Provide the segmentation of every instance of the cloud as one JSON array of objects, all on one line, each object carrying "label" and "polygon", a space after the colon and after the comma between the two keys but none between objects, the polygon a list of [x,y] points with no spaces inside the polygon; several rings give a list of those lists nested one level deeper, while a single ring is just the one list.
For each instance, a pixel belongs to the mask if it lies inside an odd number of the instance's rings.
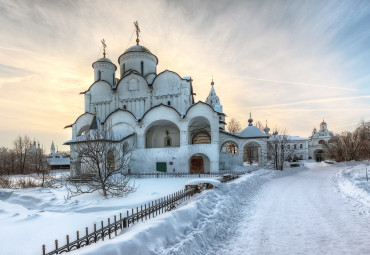
[{"label": "cloud", "polygon": [[0,116],[5,124],[1,130],[9,136],[12,130],[22,130],[24,134],[45,132],[50,135],[49,142],[44,135],[44,144],[49,144],[55,136],[62,140],[63,127],[73,122],[84,110],[83,96],[78,93],[84,91],[91,85],[93,78],[92,63],[99,57],[100,41],[103,37],[108,45],[108,56],[115,63],[126,48],[134,43],[133,22],[138,20],[141,28],[141,43],[149,48],[159,59],[158,72],[168,69],[175,71],[182,76],[192,76],[197,100],[205,100],[209,92],[212,74],[215,81],[215,87],[228,117],[237,117],[246,126],[250,110],[255,120],[268,120],[269,125],[286,127],[292,135],[309,136],[313,126],[318,124],[324,116],[331,128],[340,131],[368,116],[366,108],[370,108],[370,100],[365,96],[370,94],[368,71],[360,69],[369,66],[369,62],[361,55],[354,52],[370,53],[365,43],[370,38],[365,19],[369,14],[369,4],[365,2],[309,1],[304,2],[286,1],[113,1],[97,1],[0,1],[0,32],[3,36],[0,45],[0,91]]}]

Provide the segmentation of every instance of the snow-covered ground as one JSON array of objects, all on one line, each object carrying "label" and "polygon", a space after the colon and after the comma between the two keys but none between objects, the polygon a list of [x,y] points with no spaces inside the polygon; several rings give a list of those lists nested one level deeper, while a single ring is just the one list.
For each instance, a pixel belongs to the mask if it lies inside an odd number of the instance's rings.
[{"label": "snow-covered ground", "polygon": [[[369,206],[362,202],[365,197],[369,198],[368,188],[360,179],[356,180],[356,174],[343,174],[355,169],[360,170],[361,166],[356,167],[343,165],[335,166],[323,163],[305,162],[305,167],[289,169],[283,172],[277,171],[260,170],[244,176],[233,182],[221,185],[217,188],[200,194],[175,211],[163,215],[143,224],[138,224],[121,235],[108,242],[101,242],[77,251],[73,254],[285,254],[370,254],[370,214],[364,214],[362,210],[370,210]],[[351,182],[356,188],[351,188],[350,192],[340,187],[347,182]],[[363,194],[359,200],[355,199],[359,193]],[[357,209],[361,203],[361,212]],[[350,200],[347,194],[351,194]]]},{"label": "snow-covered ground", "polygon": [[[277,171],[260,169],[229,183],[222,183],[217,187],[198,194],[175,210],[124,230],[116,237],[111,240],[94,244],[70,253],[73,254],[94,254],[98,255],[131,254],[291,254],[370,254],[370,186],[365,177],[366,164],[352,163],[331,165],[307,161],[303,167]],[[178,187],[185,184],[189,179],[141,179],[138,193],[125,199],[103,200],[88,196],[64,202],[61,191],[32,189],[28,191],[2,191],[0,201],[0,222],[3,231],[0,231],[1,254],[40,254],[40,245],[45,239],[48,247],[53,247],[54,238],[64,239],[64,235],[78,229],[82,230],[87,225],[153,199],[179,189]]]},{"label": "snow-covered ground", "polygon": [[[89,227],[91,231],[94,223],[98,223],[103,219],[106,225],[108,217],[118,216],[120,212],[126,214],[126,211],[148,202],[165,196],[185,188],[185,183],[193,178],[147,178],[143,179],[134,179],[135,184],[138,188],[136,192],[131,194],[125,198],[104,199],[101,195],[95,194],[87,194],[73,198],[70,200],[65,201],[66,191],[64,188],[57,189],[41,188],[33,188],[20,190],[0,189],[0,255],[13,255],[41,254],[41,245],[45,244],[48,252],[54,248],[54,240],[59,239],[60,245],[65,245],[65,238],[68,233],[71,237],[71,240],[75,240],[75,231],[79,230],[81,233],[85,233],[85,227]],[[22,178],[18,176],[14,178]]]}]

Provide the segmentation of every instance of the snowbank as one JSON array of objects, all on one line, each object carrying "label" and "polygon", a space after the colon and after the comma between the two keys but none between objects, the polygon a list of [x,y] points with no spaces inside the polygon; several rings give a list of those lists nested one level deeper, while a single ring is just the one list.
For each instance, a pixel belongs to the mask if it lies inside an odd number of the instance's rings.
[{"label": "snowbank", "polygon": [[194,196],[194,198],[173,211],[127,229],[123,235],[118,236],[112,240],[91,245],[82,249],[73,252],[72,254],[85,254],[108,255],[128,254],[132,255],[139,254],[207,254],[209,250],[219,243],[224,242],[228,237],[232,229],[226,227],[234,222],[236,217],[241,213],[240,209],[243,208],[240,204],[249,203],[250,200],[260,187],[262,182],[267,179],[266,175],[260,178],[260,175],[266,172],[261,170],[248,175],[245,175],[233,182],[222,184],[219,188],[206,191]]},{"label": "snowbank", "polygon": [[[337,172],[334,179],[337,189],[341,192],[347,197],[368,207],[370,207],[370,166],[366,164],[360,164],[357,162],[349,162],[347,163],[341,163],[340,165],[342,169]],[[366,169],[367,167],[369,181],[367,181],[366,176]]]},{"label": "snowbank", "polygon": [[[138,179],[134,180],[136,186],[138,186],[138,190],[125,198],[104,199],[102,196],[96,193],[79,196],[66,201],[64,198],[66,195],[66,189],[33,188],[20,190],[0,189],[0,227],[1,225],[0,237],[1,243],[0,254],[13,255],[24,255],[31,254],[40,255],[42,243],[46,245],[46,250],[50,251],[55,247],[54,240],[58,238],[60,246],[65,244],[65,238],[68,233],[73,241],[75,237],[75,231],[79,230],[81,233],[85,233],[85,227],[89,227],[90,232],[94,223],[98,223],[103,219],[106,225],[108,217],[112,217],[119,214],[148,202],[165,196],[185,188],[186,182],[193,178],[150,178],[148,179]],[[23,178],[18,176],[15,178]]]},{"label": "snowbank", "polygon": [[219,187],[221,184],[221,182],[217,180],[209,179],[194,179],[189,181],[184,185],[200,185],[206,183],[212,184],[215,187]]}]

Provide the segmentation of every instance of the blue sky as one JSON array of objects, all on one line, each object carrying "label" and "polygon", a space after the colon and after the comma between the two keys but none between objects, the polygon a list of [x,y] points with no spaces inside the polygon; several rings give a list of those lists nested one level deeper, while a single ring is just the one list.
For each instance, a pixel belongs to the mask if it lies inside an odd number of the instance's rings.
[{"label": "blue sky", "polygon": [[108,56],[116,65],[118,56],[127,48],[135,43],[132,34],[134,29],[133,22],[138,20],[141,28],[142,44],[150,49],[159,59],[158,71],[172,70],[183,76],[192,76],[197,100],[205,100],[209,92],[212,75],[215,81],[215,87],[228,118],[235,117],[246,127],[250,111],[255,121],[268,122],[271,128],[286,128],[291,135],[309,136],[314,126],[318,126],[323,117],[327,121],[329,129],[338,132],[352,130],[362,120],[370,120],[370,1],[143,1],[0,1],[0,117],[3,123],[0,128],[0,146],[9,146],[16,136],[26,134],[40,140],[48,149],[52,139],[63,150],[69,149],[61,144],[70,138],[72,131],[62,127],[72,123],[84,110],[83,98],[79,94],[91,85],[93,78],[91,64],[98,58],[101,48],[100,41],[103,37],[108,45]]}]

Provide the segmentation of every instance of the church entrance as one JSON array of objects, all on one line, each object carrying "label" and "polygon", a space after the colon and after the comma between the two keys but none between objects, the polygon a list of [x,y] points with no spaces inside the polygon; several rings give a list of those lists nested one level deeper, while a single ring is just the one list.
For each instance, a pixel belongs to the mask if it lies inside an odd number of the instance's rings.
[{"label": "church entrance", "polygon": [[324,161],[323,152],[322,150],[318,150],[316,151],[315,152],[315,159],[317,162],[321,162],[323,159]]},{"label": "church entrance", "polygon": [[209,173],[210,171],[210,162],[208,157],[202,154],[194,154],[190,159],[190,171],[188,171],[192,174],[198,174]]}]

